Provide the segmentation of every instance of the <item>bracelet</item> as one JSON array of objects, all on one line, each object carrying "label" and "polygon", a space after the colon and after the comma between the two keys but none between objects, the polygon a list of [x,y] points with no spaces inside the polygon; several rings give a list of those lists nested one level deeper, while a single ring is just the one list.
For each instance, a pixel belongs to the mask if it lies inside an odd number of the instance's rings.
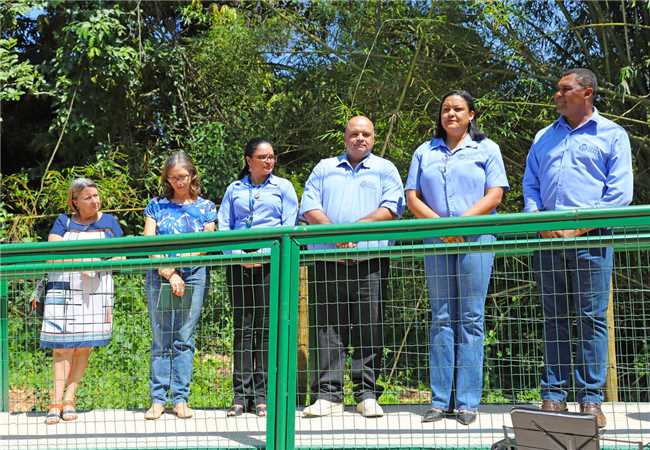
[{"label": "bracelet", "polygon": [[174,269],[171,275],[168,276],[170,277],[165,277],[161,272],[161,270],[166,270],[164,269],[159,269],[158,272],[161,277],[166,279],[168,282],[172,276],[177,273]]}]

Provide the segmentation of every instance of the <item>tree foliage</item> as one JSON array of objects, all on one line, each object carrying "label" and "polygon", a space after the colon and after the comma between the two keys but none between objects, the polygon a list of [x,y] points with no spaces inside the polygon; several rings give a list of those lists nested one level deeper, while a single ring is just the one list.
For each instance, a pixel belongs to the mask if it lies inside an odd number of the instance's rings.
[{"label": "tree foliage", "polygon": [[[241,167],[243,143],[258,134],[272,139],[280,156],[279,173],[293,180],[298,192],[317,159],[342,151],[343,125],[352,114],[367,114],[375,121],[377,134],[376,152],[391,158],[405,175],[413,149],[432,135],[440,97],[450,89],[466,88],[478,98],[481,125],[502,148],[512,187],[502,210],[520,211],[520,182],[526,154],[535,132],[556,118],[550,97],[557,77],[569,66],[590,66],[599,76],[598,109],[624,126],[632,137],[636,176],[636,203],[648,202],[650,191],[645,175],[650,168],[650,140],[648,134],[650,91],[650,30],[648,1],[596,2],[572,0],[429,2],[296,2],[266,1],[118,2],[114,1],[42,2],[23,0],[3,3],[0,49],[0,93],[3,101],[2,174],[20,174],[29,189],[37,191],[51,179],[49,172],[89,164],[113,154],[124,155],[125,171],[140,206],[157,193],[159,168],[168,153],[181,148],[193,155],[203,176],[205,196],[217,201]],[[3,191],[5,214],[25,214],[25,209],[9,200],[20,195]],[[46,213],[34,199],[31,214]],[[132,231],[140,227],[140,219],[133,216]],[[4,184],[4,191],[19,186]]]}]

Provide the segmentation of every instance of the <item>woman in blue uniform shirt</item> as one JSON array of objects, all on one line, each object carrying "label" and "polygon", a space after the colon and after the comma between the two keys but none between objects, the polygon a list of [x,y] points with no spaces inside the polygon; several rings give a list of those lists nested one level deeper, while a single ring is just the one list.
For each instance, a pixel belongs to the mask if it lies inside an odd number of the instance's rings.
[{"label": "woman in blue uniform shirt", "polygon": [[[455,412],[457,421],[466,426],[475,420],[482,393],[484,308],[494,257],[494,253],[468,253],[455,255],[438,254],[425,257],[425,265],[432,315],[430,334],[430,380],[432,392],[431,408],[424,415],[422,422],[438,421],[451,412]],[[452,91],[442,98],[434,137],[417,148],[413,156],[405,189],[408,208],[418,218],[428,218],[493,214],[508,187],[506,174],[498,145],[481,133],[476,123],[476,112],[472,96],[467,91]],[[491,235],[445,237],[429,241],[446,243],[477,242],[489,243],[496,239]]]},{"label": "woman in blue uniform shirt", "polygon": [[[233,381],[234,399],[232,407],[227,412],[228,416],[237,416],[247,412],[253,412],[260,416],[265,416],[267,411],[266,398],[267,374],[269,293],[269,264],[242,264],[227,267],[227,276],[234,316],[234,358]],[[218,230],[230,230],[295,225],[298,211],[297,195],[290,181],[272,174],[276,160],[271,142],[257,137],[247,143],[244,151],[245,165],[237,180],[229,185],[222,201],[218,216]]]}]

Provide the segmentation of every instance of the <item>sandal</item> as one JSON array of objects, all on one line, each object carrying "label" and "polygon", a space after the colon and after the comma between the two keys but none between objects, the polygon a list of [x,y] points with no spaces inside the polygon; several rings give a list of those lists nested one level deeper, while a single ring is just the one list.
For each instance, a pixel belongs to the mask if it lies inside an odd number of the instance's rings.
[{"label": "sandal", "polygon": [[228,409],[227,414],[228,417],[233,417],[241,415],[245,412],[244,410],[244,406],[240,404],[234,404]]},{"label": "sandal", "polygon": [[266,417],[267,415],[267,405],[265,404],[258,404],[256,407],[256,415],[259,417]]},{"label": "sandal", "polygon": [[51,425],[59,423],[61,419],[62,407],[62,403],[51,403],[48,408],[48,412],[46,418],[46,424]]},{"label": "sandal", "polygon": [[193,412],[189,407],[187,403],[183,402],[179,403],[174,406],[174,411],[177,417],[183,419],[189,419],[189,418],[193,417]]},{"label": "sandal", "polygon": [[61,417],[65,421],[72,421],[76,420],[78,416],[75,407],[75,402],[72,400],[66,400],[62,402],[63,407]]},{"label": "sandal", "polygon": [[147,420],[155,420],[160,418],[163,414],[165,410],[165,406],[163,404],[154,402],[151,406],[145,413],[144,418]]}]

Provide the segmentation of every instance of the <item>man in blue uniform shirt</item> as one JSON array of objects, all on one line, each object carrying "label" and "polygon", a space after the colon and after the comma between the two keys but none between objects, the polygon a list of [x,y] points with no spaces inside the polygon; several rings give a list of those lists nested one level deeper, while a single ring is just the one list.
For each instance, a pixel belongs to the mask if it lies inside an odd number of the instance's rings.
[{"label": "man in blue uniform shirt", "polygon": [[[379,417],[384,414],[377,400],[382,391],[376,383],[382,357],[382,298],[386,291],[389,263],[387,257],[334,262],[317,262],[312,272],[316,309],[318,361],[312,388],[317,398],[316,402],[303,411],[303,416],[310,417],[343,413],[343,375],[346,349],[353,346],[351,373],[358,412],[367,417]],[[306,184],[301,203],[300,214],[310,224],[346,223],[390,220],[400,216],[404,207],[404,195],[402,182],[396,167],[390,162],[371,153],[374,142],[374,126],[368,118],[358,115],[349,121],[345,130],[345,154],[322,160],[314,168]],[[317,248],[367,248],[387,245],[387,241],[365,241],[318,245]]]},{"label": "man in blue uniform shirt", "polygon": [[[615,123],[601,116],[593,106],[597,83],[595,75],[589,69],[573,69],[564,73],[559,81],[554,100],[561,117],[552,124],[538,132],[528,154],[523,183],[525,211],[530,212],[582,208],[620,207],[628,205],[632,201],[633,181],[630,144],[626,131]],[[606,310],[608,305],[610,282],[613,263],[613,248],[606,247],[542,251],[535,254],[533,264],[545,316],[545,366],[541,381],[543,411],[565,411],[571,361],[570,334],[572,309],[577,317],[577,337],[574,366],[576,396],[581,412],[594,414],[600,427],[605,427],[606,419],[601,409],[603,398],[602,389],[606,378],[608,350]],[[571,238],[584,235],[601,236],[609,234],[606,229],[585,229],[572,230],[552,230],[539,233],[544,238]]]}]

